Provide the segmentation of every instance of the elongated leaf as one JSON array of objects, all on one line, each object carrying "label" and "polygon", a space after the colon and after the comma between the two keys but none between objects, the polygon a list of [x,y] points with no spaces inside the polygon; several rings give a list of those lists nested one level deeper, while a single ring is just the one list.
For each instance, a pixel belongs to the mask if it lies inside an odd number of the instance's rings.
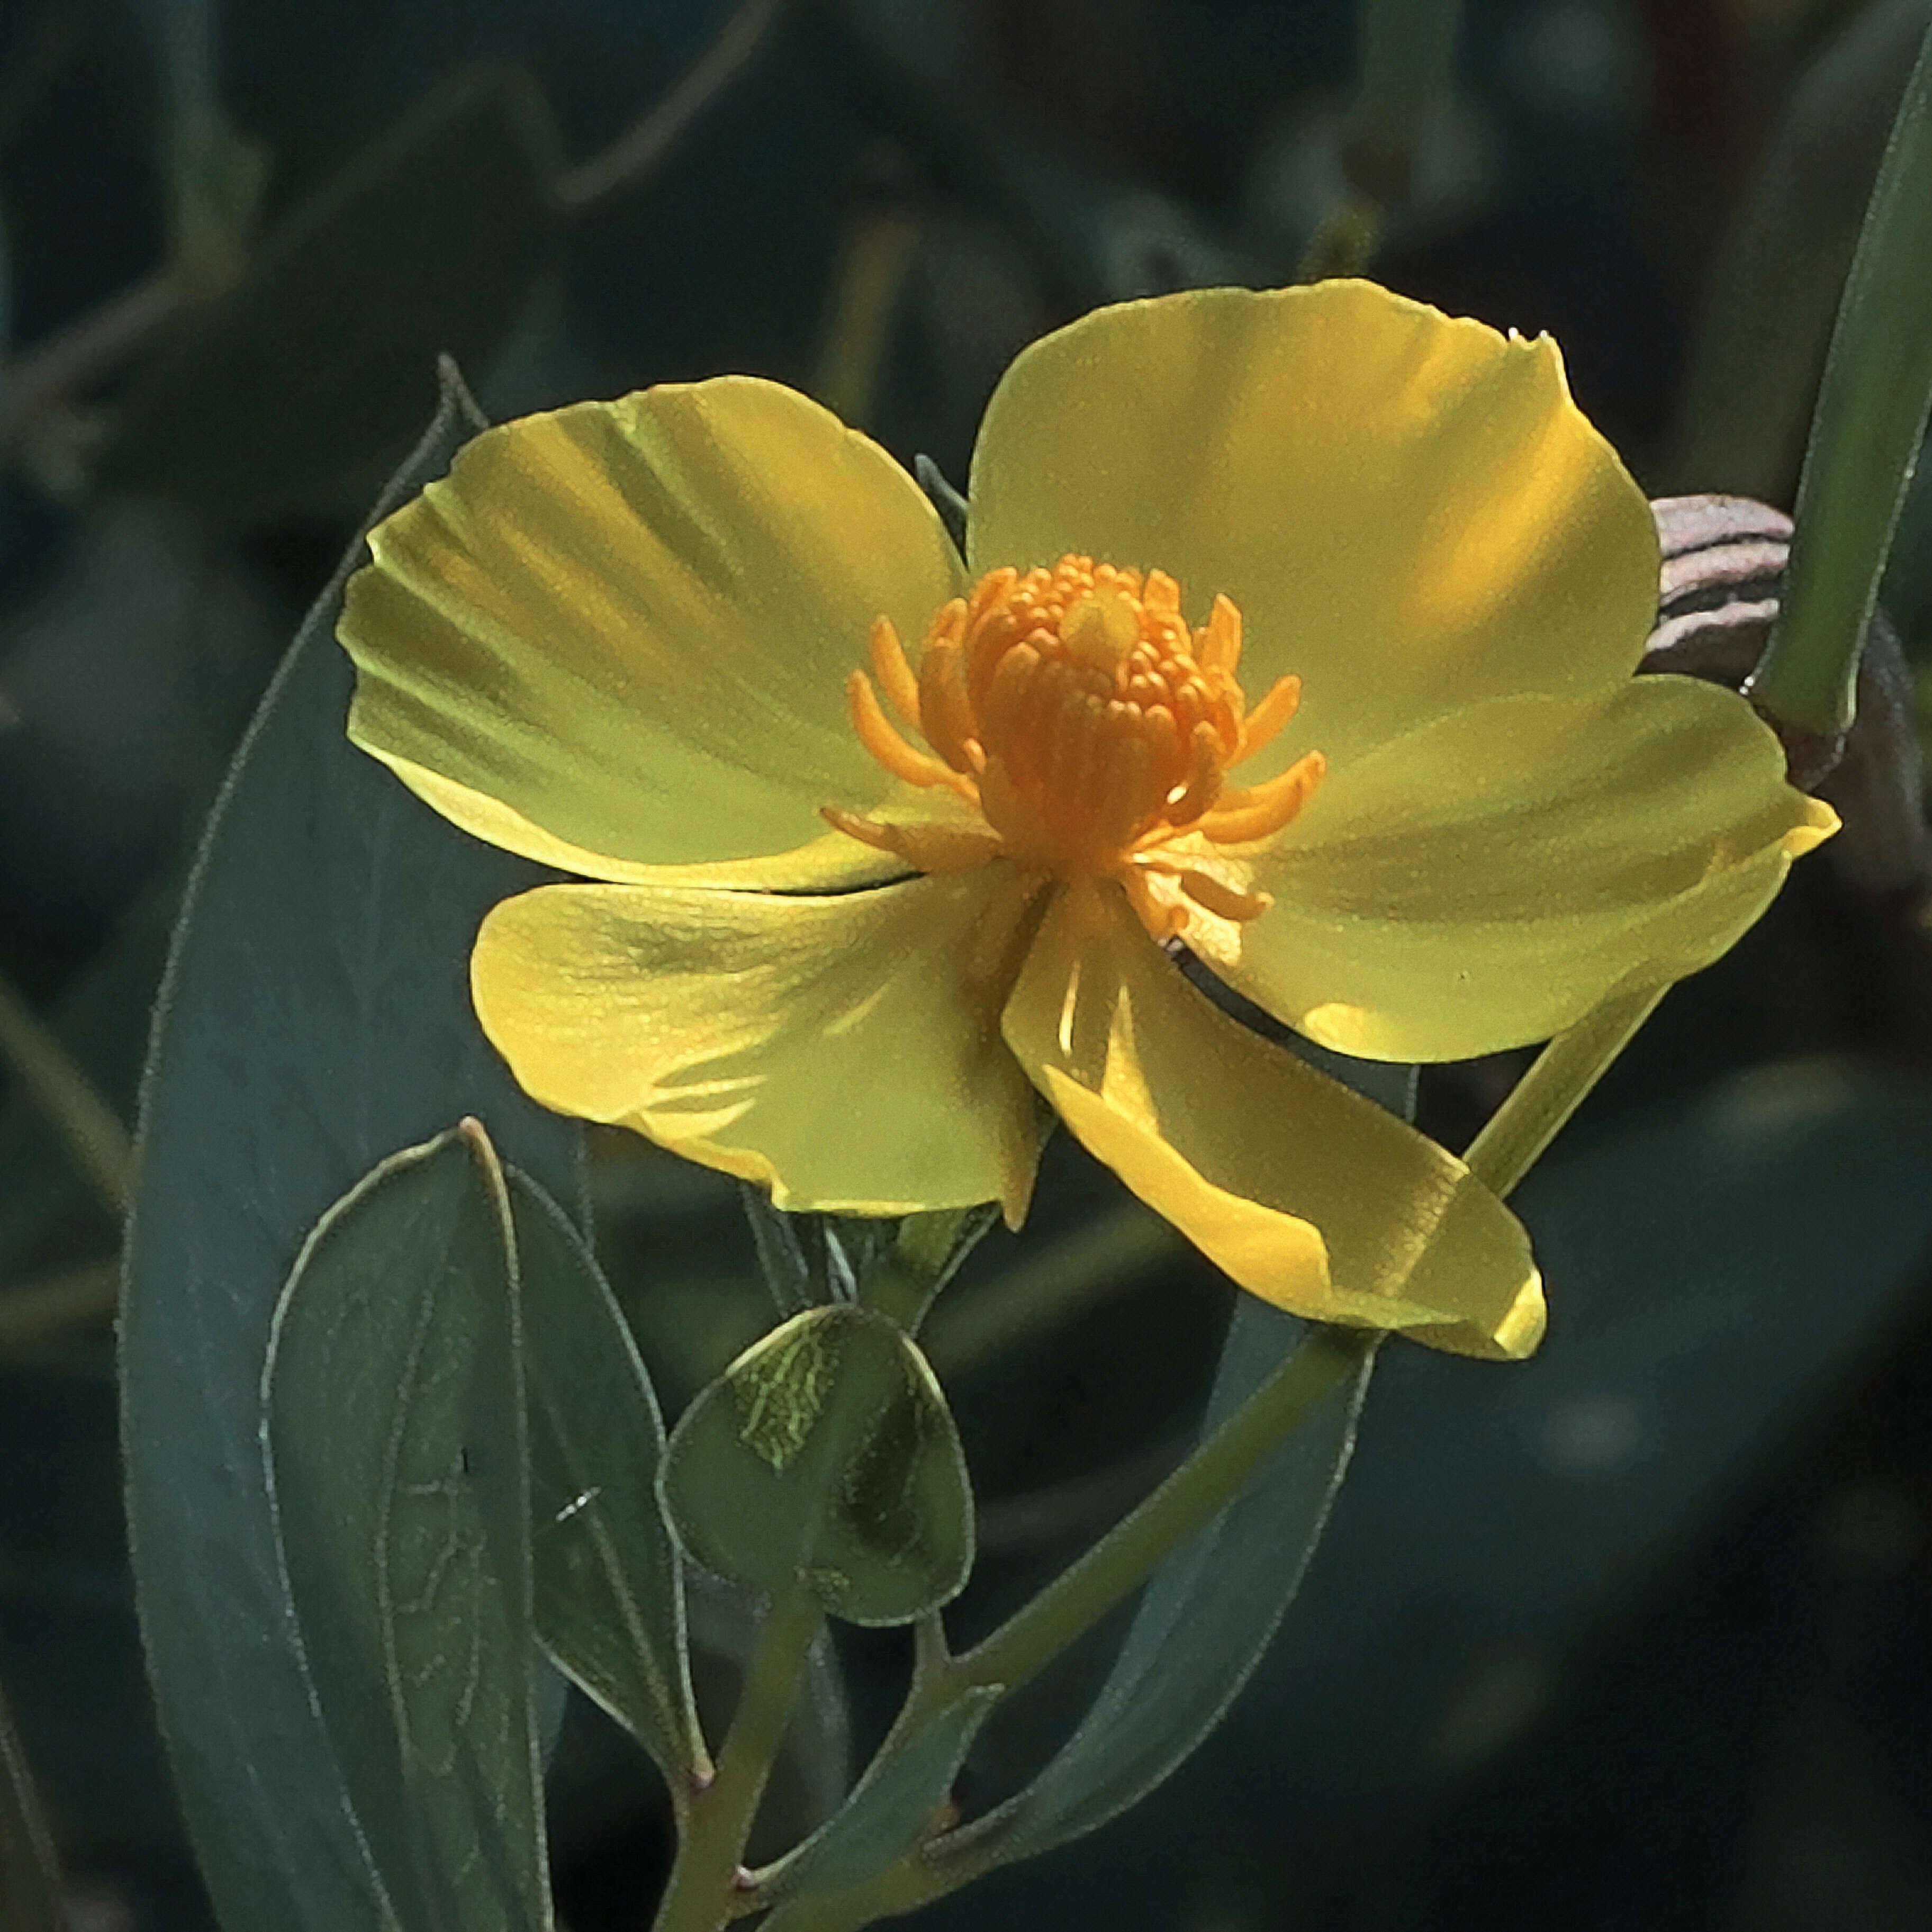
[{"label": "elongated leaf", "polygon": [[964,1584],[973,1556],[971,1497],[956,1431],[943,1394],[918,1349],[887,1317],[849,1303],[806,1310],[760,1340],[693,1401],[671,1436],[660,1485],[668,1514],[686,1550],[710,1570],[763,1592],[789,1587],[802,1575],[830,1611],[857,1624],[903,1623],[949,1600]]},{"label": "elongated leaf", "polygon": [[1851,724],[1859,663],[1882,574],[1932,408],[1932,332],[1925,326],[1932,304],[1932,26],[1928,25],[1873,190],[1835,324],[1794,512],[1795,528],[1780,608],[1762,661],[1746,688],[1771,717],[1840,734]]},{"label": "elongated leaf", "polygon": [[907,1749],[885,1762],[854,1792],[838,1812],[789,1858],[770,1894],[776,1900],[807,1892],[833,1890],[863,1883],[884,1869],[914,1843],[949,1798],[968,1750],[1001,1694],[998,1686],[970,1689],[933,1720]]},{"label": "elongated leaf", "polygon": [[665,1439],[661,1414],[632,1334],[589,1250],[562,1210],[526,1175],[512,1169],[509,1180],[523,1283],[538,1635],[557,1666],[641,1740],[668,1775],[688,1777],[706,1762],[689,1682],[679,1555],[663,1518],[655,1487]]},{"label": "elongated leaf", "polygon": [[[1001,1862],[1036,1854],[1097,1827],[1150,1792],[1195,1751],[1219,1723],[1261,1661],[1304,1577],[1346,1470],[1376,1355],[1368,1348],[1358,1372],[1326,1397],[1235,1503],[1171,1556],[1150,1581],[1124,1644],[1100,1694],[1072,1737],[1026,1791],[970,1829]],[[1244,1294],[1239,1296],[1201,1431],[1209,1434],[1315,1332],[1310,1325]],[[1356,1060],[1295,1040],[1294,1049],[1323,1071],[1406,1118],[1414,1112],[1414,1068]]]},{"label": "elongated leaf", "polygon": [[530,1663],[532,1642],[529,1480],[514,1242],[503,1177],[482,1130],[470,1124],[383,1162],[322,1219],[296,1264],[274,1317],[262,1392],[272,1509],[308,1672],[361,1833],[388,1897],[407,1932],[544,1932],[550,1923]]},{"label": "elongated leaf", "polygon": [[[160,1714],[202,1868],[226,1932],[362,1932],[388,1923],[351,1822],[340,1778],[300,1672],[272,1528],[257,1429],[260,1383],[272,1310],[308,1230],[375,1162],[471,1114],[487,1123],[496,1144],[560,1198],[573,1198],[578,1132],[522,1097],[482,1037],[468,1004],[466,955],[488,906],[534,880],[532,868],[468,839],[436,818],[343,736],[350,672],[332,637],[343,580],[364,553],[359,542],[307,622],[253,724],[212,817],[173,946],[143,1090],[142,1178],[128,1240],[121,1354],[130,1530],[142,1625]],[[442,470],[478,421],[453,378],[436,422],[378,507],[381,514]]]}]

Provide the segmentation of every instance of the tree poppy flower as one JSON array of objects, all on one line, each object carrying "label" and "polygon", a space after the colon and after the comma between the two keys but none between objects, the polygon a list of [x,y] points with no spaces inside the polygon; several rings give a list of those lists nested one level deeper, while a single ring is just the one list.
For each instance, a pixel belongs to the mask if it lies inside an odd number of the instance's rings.
[{"label": "tree poppy flower", "polygon": [[1569,397],[1556,350],[1346,281],[1276,292],[1202,290],[1101,310],[1028,348],[998,386],[973,456],[966,561],[917,484],[876,445],[782,386],[733,376],[574,406],[491,429],[373,535],[340,628],[358,674],[350,732],[437,810],[476,836],[582,877],[499,904],[479,931],[471,981],[484,1028],[532,1096],[768,1186],[781,1207],[887,1215],[998,1198],[1017,1224],[1033,1185],[1046,1101],[1081,1142],[1249,1290],[1306,1316],[1393,1328],[1459,1352],[1520,1357],[1543,1332],[1542,1289],[1520,1224],[1444,1150],[1228,1017],[1185,978],[1167,948],[1184,944],[1236,989],[1318,1043],[1397,1062],[1471,1056],[1550,1036],[1620,985],[1681,977],[1727,949],[1835,820],[1788,784],[1773,736],[1730,692],[1673,676],[1633,677],[1658,599],[1658,544],[1646,500]]}]

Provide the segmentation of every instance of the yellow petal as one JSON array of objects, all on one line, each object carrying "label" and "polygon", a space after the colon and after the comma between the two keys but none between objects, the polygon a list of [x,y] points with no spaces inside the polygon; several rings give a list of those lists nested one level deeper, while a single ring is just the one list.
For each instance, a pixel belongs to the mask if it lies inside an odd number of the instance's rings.
[{"label": "yellow petal", "polygon": [[974,873],[824,898],[620,884],[546,886],[500,904],[484,920],[472,962],[472,994],[484,1030],[526,1092],[558,1112],[630,1127],[683,1156],[770,1187],[781,1208],[888,1214],[1000,1199],[1017,1215],[1030,1188],[1039,1140],[1035,1098],[1001,1041],[997,1019],[1012,966],[988,938],[1008,869],[995,863]]},{"label": "yellow petal", "polygon": [[1301,710],[1293,726],[1240,775],[1249,784],[1316,747],[1336,771],[1364,751],[1456,706],[1517,692],[1598,692],[1631,674],[1656,609],[1659,569],[1655,529],[1642,493],[1570,400],[1555,344],[1508,338],[1360,282],[1336,281],[1274,292],[1202,290],[1101,310],[1031,346],[1013,363],[991,400],[973,460],[970,532],[974,569],[1049,562],[1064,551],[1163,569],[1180,578],[1191,619],[1202,622],[1216,592],[1232,598],[1244,614],[1244,685],[1253,694],[1290,671],[1303,678]]},{"label": "yellow petal", "polygon": [[1532,1353],[1544,1332],[1541,1286],[1520,1224],[1458,1161],[1396,1119],[1220,1012],[1149,940],[1117,886],[1070,887],[1052,903],[1002,1022],[1011,1049],[1083,1144],[1243,1286],[1273,1304],[1313,1318],[1393,1329],[1456,1353],[1515,1358]]},{"label": "yellow petal", "polygon": [[[382,760],[419,797],[475,837],[563,871],[614,881],[799,892],[848,890],[904,878],[910,870],[907,860],[829,830],[807,844],[760,856],[670,866],[631,863],[571,844],[535,824],[507,805],[392,753]],[[895,824],[976,830],[984,821],[956,793],[942,789],[895,786],[877,809]]]},{"label": "yellow petal", "polygon": [[859,744],[847,717],[844,682],[881,614],[916,638],[960,580],[957,558],[924,494],[882,450],[805,398],[774,383],[739,376],[578,405],[490,430],[460,452],[450,472],[372,534],[373,563],[351,580],[340,633],[358,672],[350,734],[466,830],[544,861],[608,878],[652,878],[665,866],[705,866],[720,880],[803,884],[875,876],[877,857],[851,840],[831,842],[803,868],[738,866],[824,840],[819,807],[875,808],[892,784]]},{"label": "yellow petal", "polygon": [[1657,984],[1694,971],[1724,952],[1762,912],[1796,856],[1836,829],[1835,814],[1784,782],[1783,754],[1772,734],[1734,693],[1685,678],[1635,679],[1604,700],[1518,697],[1471,706],[1389,746],[1323,784],[1300,818],[1251,860],[1252,882],[1274,897],[1271,910],[1244,926],[1201,922],[1189,936],[1222,977],[1311,1039],[1358,1056],[1400,1060],[1460,1058],[1546,1037],[1574,1022],[1626,979]]}]

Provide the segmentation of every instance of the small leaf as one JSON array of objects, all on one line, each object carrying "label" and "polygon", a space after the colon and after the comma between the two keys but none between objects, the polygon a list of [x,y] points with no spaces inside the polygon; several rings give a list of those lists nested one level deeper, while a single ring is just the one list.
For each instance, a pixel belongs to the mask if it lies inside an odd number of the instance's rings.
[{"label": "small leaf", "polygon": [[[366,554],[359,539],[310,616],[250,729],[210,821],[171,950],[142,1090],[140,1176],[127,1251],[120,1352],[130,1543],[144,1636],[159,1714],[202,1872],[225,1932],[381,1932],[386,1922],[334,1761],[298,1667],[269,1515],[258,1427],[260,1382],[272,1314],[308,1231],[376,1162],[470,1113],[487,1121],[496,1144],[560,1198],[574,1195],[580,1132],[519,1093],[480,1032],[468,1000],[466,963],[478,922],[492,903],[536,881],[536,868],[456,832],[347,741],[344,728],[352,674],[332,635],[344,580]],[[380,516],[442,471],[481,422],[452,370],[436,420],[376,506]]]},{"label": "small leaf", "polygon": [[658,1405],[629,1330],[588,1249],[563,1213],[529,1177],[512,1168],[509,1180],[524,1291],[536,1621],[538,1637],[560,1668],[641,1740],[668,1776],[688,1776],[706,1763],[688,1678],[679,1555],[662,1516],[655,1486],[665,1438]]},{"label": "small leaf", "polygon": [[886,1317],[844,1303],[806,1311],[761,1339],[694,1400],[671,1437],[661,1483],[668,1515],[688,1552],[710,1570],[762,1592],[786,1588],[802,1575],[829,1611],[858,1624],[906,1622],[950,1599],[964,1584],[972,1558],[971,1496],[956,1431],[944,1396],[922,1354]]},{"label": "small leaf", "polygon": [[932,1720],[907,1748],[880,1764],[826,1823],[784,1862],[767,1890],[774,1900],[806,1892],[836,1890],[863,1883],[882,1870],[918,1840],[947,1804],[962,1764],[976,1735],[1003,1694],[998,1686],[971,1689]]},{"label": "small leaf", "polygon": [[390,1904],[409,1932],[537,1932],[550,1926],[538,1762],[531,1695],[530,1500],[514,1240],[502,1174],[481,1127],[471,1123],[384,1161],[324,1216],[305,1245],[276,1312],[263,1381],[263,1431],[277,1537],[310,1680],[361,1833]]}]

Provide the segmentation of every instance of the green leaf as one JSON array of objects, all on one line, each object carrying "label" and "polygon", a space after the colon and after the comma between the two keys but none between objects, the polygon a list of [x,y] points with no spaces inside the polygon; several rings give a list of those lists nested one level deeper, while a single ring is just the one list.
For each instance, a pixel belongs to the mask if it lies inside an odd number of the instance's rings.
[{"label": "green leaf", "polygon": [[658,1405],[630,1331],[588,1248],[562,1211],[529,1177],[512,1168],[509,1179],[524,1291],[537,1630],[556,1666],[639,1738],[668,1777],[689,1778],[707,1766],[689,1683],[679,1555],[659,1510],[656,1486],[665,1436]]},{"label": "green leaf", "polygon": [[1754,703],[1774,719],[1827,734],[1843,734],[1852,722],[1858,668],[1884,566],[1932,402],[1932,26],[1927,27],[1871,196],[1837,317],[1794,512],[1794,532],[1779,609],[1762,660],[1746,688]]},{"label": "green leaf", "polygon": [[786,1588],[802,1575],[828,1611],[862,1625],[904,1623],[947,1601],[962,1587],[972,1562],[973,1537],[970,1490],[952,1414],[925,1359],[889,1318],[848,1303],[807,1310],[760,1339],[694,1400],[671,1436],[661,1483],[667,1514],[688,1555],[719,1574],[766,1593]]},{"label": "green leaf", "polygon": [[830,1820],[785,1860],[766,1889],[774,1900],[808,1892],[836,1890],[863,1883],[878,1874],[916,1842],[949,1799],[961,1766],[976,1735],[1002,1695],[998,1686],[970,1689],[926,1726],[907,1749],[879,1764]]},{"label": "green leaf", "polygon": [[556,218],[548,196],[555,141],[541,95],[518,70],[493,64],[464,73],[438,89],[266,243],[248,278],[226,296],[194,312],[136,376],[119,410],[119,434],[103,458],[100,480],[112,488],[184,500],[220,520],[241,524],[332,508],[341,490],[368,488],[370,466],[391,461],[434,402],[430,377],[440,352],[472,363],[488,358],[512,328],[549,256]]},{"label": "green leaf", "polygon": [[514,1242],[503,1176],[481,1127],[468,1121],[431,1142],[387,1159],[324,1216],[303,1249],[275,1314],[262,1390],[272,1510],[308,1674],[362,1835],[389,1902],[408,1932],[540,1932],[550,1924],[530,1667],[532,1642],[530,1493]]},{"label": "green leaf", "polygon": [[[258,1429],[260,1386],[272,1312],[308,1230],[375,1162],[471,1114],[486,1121],[496,1146],[560,1198],[574,1198],[578,1131],[522,1096],[477,1028],[467,996],[466,954],[483,912],[540,876],[526,863],[476,843],[437,818],[343,735],[351,673],[332,636],[346,574],[365,554],[359,541],[310,616],[256,716],[212,815],[172,950],[143,1089],[140,1184],[128,1237],[120,1354],[132,1557],[156,1701],[202,1872],[226,1932],[362,1932],[388,1923],[297,1660],[269,1514]],[[452,373],[438,417],[377,508],[382,514],[441,472],[479,422]]]}]

